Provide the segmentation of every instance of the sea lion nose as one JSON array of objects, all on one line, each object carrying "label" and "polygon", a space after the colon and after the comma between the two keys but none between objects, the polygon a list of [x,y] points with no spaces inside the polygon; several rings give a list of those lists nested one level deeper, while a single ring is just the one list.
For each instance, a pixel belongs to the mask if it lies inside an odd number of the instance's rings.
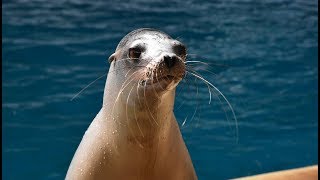
[{"label": "sea lion nose", "polygon": [[169,69],[173,67],[178,59],[176,56],[172,56],[166,55],[164,57],[164,61],[166,65]]}]

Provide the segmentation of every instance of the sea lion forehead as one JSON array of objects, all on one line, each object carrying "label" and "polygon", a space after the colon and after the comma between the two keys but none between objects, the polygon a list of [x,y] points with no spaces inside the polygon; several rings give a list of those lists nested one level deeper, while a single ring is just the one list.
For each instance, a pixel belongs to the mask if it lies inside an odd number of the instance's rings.
[{"label": "sea lion forehead", "polygon": [[162,46],[166,47],[168,43],[171,44],[171,38],[169,42],[168,39],[163,37],[160,38],[151,34],[146,34],[142,36],[141,36],[127,42],[128,47],[135,47],[140,46],[145,47],[147,46],[149,48],[164,47]]},{"label": "sea lion forehead", "polygon": [[133,31],[129,33],[124,37],[122,39],[119,43],[116,49],[117,50],[123,47],[129,43],[132,43],[133,41],[140,40],[142,41],[148,39],[160,40],[163,39],[172,39],[169,35],[161,31],[155,29],[149,28],[142,28]]}]

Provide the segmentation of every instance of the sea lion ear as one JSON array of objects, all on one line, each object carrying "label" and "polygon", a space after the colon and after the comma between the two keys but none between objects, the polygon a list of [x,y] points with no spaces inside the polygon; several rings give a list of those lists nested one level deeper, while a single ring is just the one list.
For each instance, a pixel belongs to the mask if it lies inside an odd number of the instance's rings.
[{"label": "sea lion ear", "polygon": [[109,62],[110,63],[115,60],[116,60],[116,57],[119,53],[119,51],[114,52],[111,56],[110,56],[108,60]]},{"label": "sea lion ear", "polygon": [[116,53],[113,53],[108,59],[109,63],[111,63],[114,59],[115,61],[115,57]]}]

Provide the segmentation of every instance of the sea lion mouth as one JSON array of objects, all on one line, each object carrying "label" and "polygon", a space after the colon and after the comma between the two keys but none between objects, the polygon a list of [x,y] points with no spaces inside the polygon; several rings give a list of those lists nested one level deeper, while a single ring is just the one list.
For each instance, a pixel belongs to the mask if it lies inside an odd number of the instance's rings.
[{"label": "sea lion mouth", "polygon": [[153,80],[147,81],[147,85],[150,85],[160,83],[162,81],[170,82],[174,80],[176,77],[172,75],[165,75],[165,76],[153,78]]},{"label": "sea lion mouth", "polygon": [[160,77],[154,77],[149,79],[145,81],[145,85],[150,86],[160,84],[168,84],[174,81],[176,82],[181,80],[183,78],[181,77],[180,77],[170,74],[166,75],[164,75]]},{"label": "sea lion mouth", "polygon": [[177,82],[181,80],[183,78],[175,76],[170,74],[166,75],[164,75],[160,77],[155,77],[147,79],[142,80],[138,83],[142,86],[147,87],[163,86],[163,87],[173,82]]}]

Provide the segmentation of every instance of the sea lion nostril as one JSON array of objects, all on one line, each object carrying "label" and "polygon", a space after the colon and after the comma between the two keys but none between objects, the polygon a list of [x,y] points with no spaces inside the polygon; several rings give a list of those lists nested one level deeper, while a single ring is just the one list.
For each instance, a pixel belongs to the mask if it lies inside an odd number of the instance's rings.
[{"label": "sea lion nostril", "polygon": [[169,56],[167,55],[165,56],[164,57],[164,61],[166,65],[168,68],[172,68],[175,64],[177,60],[177,57],[173,56]]}]

